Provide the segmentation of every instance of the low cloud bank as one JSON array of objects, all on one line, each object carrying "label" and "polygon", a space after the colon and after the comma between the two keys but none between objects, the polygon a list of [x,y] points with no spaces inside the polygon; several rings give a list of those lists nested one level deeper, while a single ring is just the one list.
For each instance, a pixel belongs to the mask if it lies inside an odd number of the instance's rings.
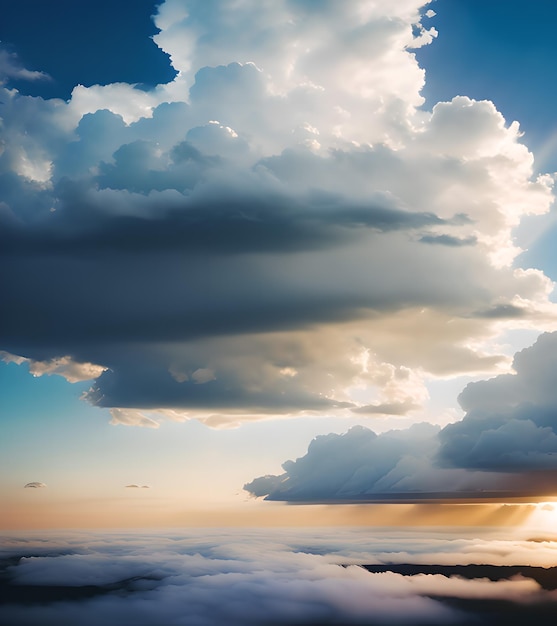
[{"label": "low cloud bank", "polygon": [[483,381],[469,384],[460,395],[459,401],[467,413],[463,419],[440,430],[428,424],[415,425],[406,430],[392,431],[378,435],[363,427],[355,427],[343,435],[332,434],[318,437],[312,441],[305,456],[283,464],[284,474],[256,478],[244,487],[248,492],[274,500],[298,500],[315,501],[331,499],[346,500],[386,496],[403,497],[424,495],[477,497],[548,494],[557,489],[557,388],[554,381],[557,368],[557,333],[547,333],[540,336],[534,345],[516,354],[513,363],[514,372]]}]

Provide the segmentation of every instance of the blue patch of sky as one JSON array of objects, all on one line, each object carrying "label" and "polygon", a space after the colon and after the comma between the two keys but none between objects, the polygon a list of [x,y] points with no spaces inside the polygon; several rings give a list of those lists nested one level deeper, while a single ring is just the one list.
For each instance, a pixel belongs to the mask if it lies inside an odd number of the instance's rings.
[{"label": "blue patch of sky", "polygon": [[47,81],[12,80],[9,84],[25,95],[69,99],[72,90],[78,83],[86,86],[124,82],[137,84],[140,89],[171,81],[176,73],[170,65],[169,57],[150,38],[158,32],[151,18],[160,2],[152,0],[0,0],[0,41],[8,50],[17,54],[23,66],[30,70],[46,72],[52,79]]},{"label": "blue patch of sky", "polygon": [[422,93],[426,99],[426,107],[431,108],[436,102],[449,100],[458,95],[465,95],[478,100],[486,99],[493,101],[509,123],[517,119],[524,134],[523,142],[541,155],[535,164],[539,171],[557,171],[557,143],[550,154],[545,154],[544,147],[557,133],[557,117],[554,104],[557,97],[557,82],[554,78],[554,61],[557,57],[557,38],[554,33],[557,20],[557,1],[549,0],[438,0],[430,5],[437,15],[424,23],[437,27],[439,34],[433,43],[416,51],[418,61],[426,70],[426,86]]},{"label": "blue patch of sky", "polygon": [[[439,34],[432,44],[416,51],[417,60],[426,70],[426,84],[422,94],[426,99],[425,107],[430,108],[440,101],[447,101],[458,95],[465,95],[477,100],[491,100],[509,123],[517,120],[524,135],[522,141],[534,152],[536,172],[557,172],[557,115],[555,107],[557,96],[554,61],[557,57],[557,38],[554,33],[557,22],[557,2],[552,0],[438,0],[430,5],[437,15],[424,23],[437,27]],[[557,233],[555,210],[550,215],[524,219],[521,228],[517,229],[517,244],[526,249],[515,261],[516,266],[542,269],[552,280],[557,280],[557,258],[554,252]]]}]

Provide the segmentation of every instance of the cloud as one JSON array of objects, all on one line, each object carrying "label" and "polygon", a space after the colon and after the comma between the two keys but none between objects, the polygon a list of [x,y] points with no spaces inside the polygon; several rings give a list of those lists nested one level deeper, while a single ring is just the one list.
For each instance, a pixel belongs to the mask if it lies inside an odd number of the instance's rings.
[{"label": "cloud", "polygon": [[10,354],[6,352],[0,351],[0,359],[6,363],[15,363],[19,365],[23,363],[28,363],[29,371],[33,376],[51,375],[55,374],[63,377],[71,383],[94,379],[101,375],[105,368],[91,363],[79,363],[75,362],[68,356],[59,357],[44,361],[34,360]]},{"label": "cloud", "polygon": [[243,487],[254,496],[265,496],[269,500],[317,502],[321,501],[348,502],[421,498],[469,497],[475,493],[480,498],[486,495],[486,490],[497,491],[509,486],[497,473],[468,471],[454,466],[442,468],[435,465],[434,461],[439,449],[439,428],[425,423],[414,425],[408,429],[391,431],[378,435],[371,430],[360,426],[354,427],[342,435],[331,434],[317,437],[310,443],[306,454],[294,461],[288,461],[283,464],[284,473],[278,476],[272,475],[257,478]]},{"label": "cloud", "polygon": [[0,85],[4,85],[12,80],[21,81],[44,81],[51,80],[50,76],[43,72],[26,69],[22,64],[16,53],[11,51],[0,43]]},{"label": "cloud", "polygon": [[[460,404],[466,412],[464,418],[441,429],[425,424],[377,435],[369,429],[357,426],[343,435],[332,434],[314,439],[303,457],[283,464],[284,474],[259,477],[243,487],[254,496],[266,496],[269,500],[306,501],[339,500],[343,501],[384,498],[457,497],[483,498],[496,496],[550,494],[554,492],[557,461],[557,397],[553,377],[557,366],[557,333],[543,333],[532,346],[516,353],[512,373],[469,384],[459,396]],[[352,409],[360,412],[387,412],[398,407],[371,406]]]},{"label": "cloud", "polygon": [[167,0],[158,8],[156,43],[169,54],[178,74],[172,82],[144,92],[124,83],[75,88],[68,102],[27,97],[6,88],[1,92],[4,141],[0,162],[0,247],[4,268],[0,286],[5,299],[0,348],[39,375],[57,373],[72,381],[94,379],[86,401],[111,410],[112,423],[155,428],[170,415],[222,427],[250,419],[307,414],[418,414],[427,398],[426,382],[436,377],[501,372],[509,360],[491,341],[507,328],[552,328],[556,306],[548,298],[553,285],[540,271],[515,269],[512,230],[524,215],[546,213],[553,201],[551,176],[532,177],[533,158],[521,141],[517,124],[508,125],[492,103],[462,97],[422,110],[425,74],[411,51],[436,36],[420,24],[425,0],[335,3],[277,1],[267,7],[254,0],[238,3],[215,2],[210,12],[202,1]]},{"label": "cloud", "polygon": [[110,423],[114,425],[137,426],[152,428],[159,428],[159,422],[139,411],[135,409],[128,409],[112,408],[110,411],[112,419],[111,419]]},{"label": "cloud", "polygon": [[557,333],[545,333],[539,337],[534,345],[516,354],[513,363],[514,372],[476,383],[470,383],[459,396],[459,401],[467,413],[460,422],[447,426],[440,434],[441,446],[438,457],[446,464],[499,471],[554,470],[557,466],[557,396],[554,383],[554,374],[556,365]]},{"label": "cloud", "polygon": [[146,489],[151,488],[147,485],[142,485],[142,486],[135,484],[130,484],[125,486],[127,488],[139,488]]},{"label": "cloud", "polygon": [[24,488],[44,488],[48,486],[44,483],[40,482],[31,482],[24,485]]},{"label": "cloud", "polygon": [[[539,607],[554,605],[555,596],[529,577],[507,578],[502,567],[497,580],[421,574],[406,577],[394,571],[371,573],[355,564],[366,563],[411,563],[478,562],[496,565],[532,552],[531,545],[512,536],[495,541],[407,531],[395,532],[335,529],[335,533],[273,529],[271,534],[253,528],[247,531],[190,531],[188,537],[178,534],[101,533],[50,535],[41,541],[12,539],[3,543],[2,556],[20,559],[4,570],[3,587],[11,595],[11,603],[1,607],[3,618],[11,623],[42,624],[92,624],[130,621],[141,626],[155,623],[252,624],[260,624],[270,620],[277,624],[331,623],[336,624],[425,624],[470,623],[485,615],[480,600],[499,601],[497,615],[517,614],[524,604],[533,616]],[[458,611],[450,603],[459,598]],[[550,553],[555,549],[553,542],[546,547]]]}]

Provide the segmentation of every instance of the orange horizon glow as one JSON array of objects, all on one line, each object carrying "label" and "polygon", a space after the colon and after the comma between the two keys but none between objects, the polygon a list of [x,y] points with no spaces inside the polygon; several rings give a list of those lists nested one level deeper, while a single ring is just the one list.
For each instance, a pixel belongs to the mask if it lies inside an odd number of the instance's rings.
[{"label": "orange horizon glow", "polygon": [[557,501],[546,498],[540,502],[529,501],[519,502],[458,502],[450,501],[421,503],[311,504],[290,504],[252,500],[235,503],[196,504],[188,507],[166,498],[136,498],[119,499],[99,498],[77,501],[59,499],[55,502],[42,498],[21,498],[4,508],[0,516],[0,530],[23,530],[85,528],[226,527],[309,527],[347,526],[394,527],[450,526],[461,527],[535,527],[549,531],[557,528]]}]

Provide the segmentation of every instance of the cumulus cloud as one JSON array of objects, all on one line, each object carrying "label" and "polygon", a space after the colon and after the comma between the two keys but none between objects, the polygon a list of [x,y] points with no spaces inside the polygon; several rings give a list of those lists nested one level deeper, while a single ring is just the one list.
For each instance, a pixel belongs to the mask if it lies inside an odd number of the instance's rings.
[{"label": "cumulus cloud", "polygon": [[[493,579],[420,574],[407,577],[393,570],[375,574],[355,565],[361,563],[400,563],[410,555],[414,563],[452,560],[470,563],[482,549],[481,562],[496,564],[529,548],[526,542],[504,537],[498,542],[405,532],[376,532],[370,536],[368,530],[338,530],[315,537],[315,532],[274,530],[271,535],[262,531],[190,531],[187,536],[127,533],[123,535],[88,533],[86,537],[67,532],[64,537],[49,536],[46,541],[20,541],[10,538],[3,542],[2,557],[20,557],[16,565],[7,566],[2,583],[13,599],[0,609],[3,619],[12,623],[68,625],[77,621],[83,625],[129,621],[139,625],[156,623],[237,624],[259,624],[269,621],[278,624],[425,624],[470,623],[484,616],[479,600],[499,600],[498,615],[511,615],[525,603],[529,611],[555,603],[555,596],[529,577],[508,578],[503,567]],[[452,608],[451,600],[460,599],[459,610]]]},{"label": "cumulus cloud", "polygon": [[352,428],[344,435],[331,434],[317,437],[311,442],[305,455],[294,461],[288,461],[283,464],[284,473],[280,475],[270,475],[257,478],[243,487],[254,496],[266,496],[267,500],[356,502],[360,501],[412,499],[416,498],[481,497],[510,486],[500,474],[477,471],[471,472],[454,466],[442,468],[435,465],[434,460],[439,450],[439,428],[424,423],[415,425],[406,430],[397,430],[377,435],[371,430],[361,426]]},{"label": "cumulus cloud", "polygon": [[463,420],[448,426],[440,434],[441,446],[439,455],[443,462],[464,467],[503,471],[538,470],[555,470],[557,466],[557,395],[555,387],[555,373],[557,365],[557,333],[545,333],[539,337],[534,345],[516,354],[513,363],[513,373],[503,375],[487,380],[469,384],[459,396],[460,403],[467,412]]},{"label": "cumulus cloud", "polygon": [[0,347],[14,359],[25,359],[35,375],[58,373],[73,381],[95,379],[85,400],[111,409],[112,423],[157,428],[160,419],[171,414],[221,427],[260,417],[314,413],[417,414],[427,398],[426,381],[439,376],[502,371],[508,358],[487,344],[505,328],[552,327],[556,307],[548,298],[553,284],[539,271],[512,268],[517,252],[511,233],[523,215],[547,213],[552,201],[552,178],[532,176],[532,156],[521,142],[518,124],[508,124],[493,104],[460,96],[425,112],[421,93],[425,78],[412,50],[431,41],[436,32],[420,24],[426,0],[335,3],[278,2],[206,3],[199,0],[167,0],[158,7],[156,40],[179,72],[174,81],[145,92],[126,84],[75,88],[68,102],[25,97],[12,90],[2,89],[3,151],[0,157],[0,248],[5,269],[0,284],[4,298]]},{"label": "cumulus cloud", "polygon": [[44,483],[40,482],[31,482],[24,485],[24,488],[44,488],[48,486]]},{"label": "cumulus cloud", "polygon": [[[258,477],[243,487],[251,494],[273,500],[337,500],[422,497],[484,497],[544,494],[554,493],[557,461],[557,395],[555,388],[557,337],[556,332],[542,334],[532,346],[516,353],[513,363],[513,372],[482,381],[470,383],[458,397],[466,413],[463,419],[439,429],[427,424],[415,425],[406,430],[393,431],[378,435],[363,427],[353,428],[344,435],[331,434],[314,439],[303,457],[283,464],[284,474]],[[372,406],[355,409],[362,412],[386,409]]]}]

